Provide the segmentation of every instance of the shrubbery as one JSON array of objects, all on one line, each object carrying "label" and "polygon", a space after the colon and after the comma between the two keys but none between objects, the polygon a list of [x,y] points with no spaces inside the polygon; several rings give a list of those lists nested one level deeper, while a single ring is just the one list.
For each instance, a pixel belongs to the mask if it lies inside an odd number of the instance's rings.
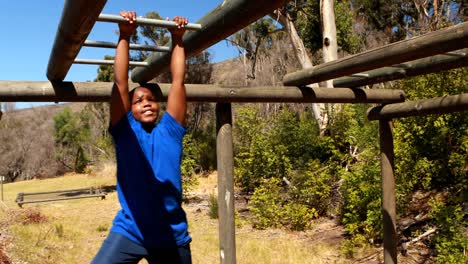
[{"label": "shrubbery", "polygon": [[[363,245],[382,241],[382,232],[380,151],[379,146],[378,123],[366,120],[367,105],[344,105],[338,113],[330,113],[329,136],[319,137],[314,120],[305,112],[294,112],[287,107],[263,117],[257,107],[245,106],[237,110],[236,127],[236,160],[235,175],[236,183],[243,191],[253,193],[250,208],[253,215],[253,225],[258,228],[278,227],[282,226],[296,230],[309,229],[312,219],[318,216],[337,215],[350,237],[350,245]],[[399,215],[407,215],[415,192],[447,193],[447,198],[442,201],[436,199],[431,201],[430,224],[439,229],[432,241],[438,263],[456,263],[466,257],[463,252],[467,247],[467,236],[462,234],[466,227],[467,212],[462,210],[468,190],[467,164],[468,150],[468,115],[461,113],[394,119],[395,175],[397,182],[397,203]],[[463,68],[447,72],[423,76],[395,83],[396,88],[405,89],[409,100],[413,100],[468,92],[468,68]],[[351,248],[347,246],[346,253],[352,256]]]}]

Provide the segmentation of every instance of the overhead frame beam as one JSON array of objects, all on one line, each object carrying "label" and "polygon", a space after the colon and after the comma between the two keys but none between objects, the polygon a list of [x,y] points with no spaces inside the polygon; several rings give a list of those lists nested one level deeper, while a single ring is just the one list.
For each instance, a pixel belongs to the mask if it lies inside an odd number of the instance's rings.
[{"label": "overhead frame beam", "polygon": [[452,55],[446,54],[434,56],[413,61],[399,65],[402,68],[386,67],[362,73],[367,75],[340,78],[333,80],[334,87],[357,87],[395,80],[442,71],[468,66],[468,49],[460,50],[460,54],[464,53],[464,56],[455,57]]},{"label": "overhead frame beam", "polygon": [[[208,48],[212,45],[226,38],[260,18],[272,12],[285,4],[288,0],[259,0],[255,1],[249,0],[232,0],[224,2],[195,23],[202,25],[202,30],[193,32],[186,32],[183,37],[183,41],[187,57],[195,55]],[[170,64],[171,54],[153,54],[145,60],[149,63],[149,68],[137,68],[132,71],[131,78],[134,82],[142,83],[150,81],[159,74],[167,70]]]},{"label": "overhead frame beam", "polygon": [[429,99],[392,104],[370,108],[368,111],[367,116],[369,120],[379,120],[413,116],[420,116],[432,114],[445,114],[455,112],[468,111],[468,93],[463,93],[463,94],[440,97]]},{"label": "overhead frame beam", "polygon": [[361,73],[369,70],[401,63],[468,47],[468,21],[448,28],[436,31],[410,39],[401,41],[355,55],[332,61],[307,69],[288,74],[283,78],[283,84],[289,86],[300,86],[332,79],[357,73]]},{"label": "overhead frame beam", "polygon": [[[300,103],[311,102],[334,103],[392,103],[404,101],[405,97],[404,92],[400,90],[370,89],[360,89],[340,88],[330,89],[326,88],[270,87],[226,87],[211,85],[187,84],[187,100],[194,102],[281,102]],[[5,102],[104,102],[109,101],[113,84],[108,82],[53,82],[34,82],[12,81],[0,81],[0,101]],[[157,96],[159,101],[166,101],[171,84],[159,84],[160,92]],[[135,87],[139,84],[132,83],[129,87]]]},{"label": "overhead frame beam", "polygon": [[83,44],[93,27],[100,13],[106,4],[106,0],[95,0],[91,1],[87,0],[66,0],[64,6],[51,53],[49,59],[47,70],[47,78],[51,81],[59,81],[64,80],[73,62],[80,50]]}]

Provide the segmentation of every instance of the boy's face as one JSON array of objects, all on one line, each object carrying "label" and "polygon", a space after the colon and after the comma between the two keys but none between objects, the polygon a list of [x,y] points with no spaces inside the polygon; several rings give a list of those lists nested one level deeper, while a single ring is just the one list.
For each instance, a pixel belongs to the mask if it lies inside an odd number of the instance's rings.
[{"label": "boy's face", "polygon": [[139,87],[135,89],[132,99],[131,97],[131,110],[135,119],[144,124],[154,124],[158,116],[159,107],[153,94],[148,88],[143,87]]}]

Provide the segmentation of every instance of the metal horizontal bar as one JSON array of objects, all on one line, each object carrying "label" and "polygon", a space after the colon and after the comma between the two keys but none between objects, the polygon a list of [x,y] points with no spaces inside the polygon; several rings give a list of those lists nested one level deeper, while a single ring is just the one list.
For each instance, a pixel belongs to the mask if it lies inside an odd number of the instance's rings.
[{"label": "metal horizontal bar", "polygon": [[[131,50],[152,51],[154,52],[158,51],[167,52],[171,50],[169,47],[163,46],[140,45],[138,44],[130,44],[129,47]],[[90,47],[107,48],[111,48],[115,49],[117,47],[117,43],[111,42],[102,41],[86,40],[83,45],[84,46]]]},{"label": "metal horizontal bar", "polygon": [[390,119],[394,118],[414,116],[420,116],[432,114],[445,114],[455,112],[468,111],[468,93],[462,93],[464,94],[446,96],[423,100],[403,102],[403,103],[390,104],[383,106],[374,107],[369,109],[367,115],[368,119],[371,120]]},{"label": "metal horizontal bar", "polygon": [[[76,64],[82,64],[101,65],[114,65],[114,60],[86,59],[80,59],[78,58],[74,60],[75,65]],[[136,61],[130,61],[129,64],[130,66],[143,67],[147,67],[148,65],[148,63],[143,61],[144,62]]]},{"label": "metal horizontal bar", "polygon": [[283,84],[297,86],[306,85],[336,78],[387,66],[431,56],[443,53],[468,47],[468,21],[460,24],[426,34],[410,39],[397,42],[372,50],[325,63],[317,66],[292,73],[286,75],[283,80]]},{"label": "metal horizontal bar", "polygon": [[[138,25],[147,26],[151,26],[167,28],[175,28],[178,26],[175,22],[167,20],[152,19],[140,17],[136,17],[136,22]],[[126,21],[123,17],[119,15],[105,14],[100,14],[97,20],[97,21],[104,22],[111,22],[115,23],[124,22]],[[188,23],[185,27],[188,30],[199,30],[202,28],[201,24]]]},{"label": "metal horizontal bar", "polygon": [[[394,65],[366,72],[370,76],[365,79],[359,78],[345,77],[336,79],[333,81],[334,87],[359,87],[389,81],[401,79],[410,77],[453,69],[468,66],[468,59],[465,57],[454,57],[443,54],[408,62],[400,65],[404,65],[404,67],[394,68]],[[464,49],[460,51],[468,52],[468,49]]]},{"label": "metal horizontal bar", "polygon": [[63,9],[61,18],[57,30],[52,50],[49,59],[47,70],[47,78],[52,81],[59,81],[64,80],[73,62],[80,50],[83,44],[93,27],[100,13],[106,4],[106,0],[97,0],[93,1],[83,0],[66,0]]},{"label": "metal horizontal bar", "polygon": [[[194,102],[285,102],[296,103],[311,102],[334,103],[381,103],[402,102],[405,98],[404,92],[400,90],[336,88],[332,89],[326,88],[312,88],[286,87],[282,86],[278,87],[226,87],[213,85],[193,84],[186,84],[187,96],[187,101]],[[0,101],[5,102],[108,102],[110,99],[113,83],[107,82],[32,82],[10,81],[0,81]],[[153,86],[161,92],[156,96],[158,101],[166,101],[171,84],[145,84]],[[136,87],[140,84],[131,83],[129,87]]]},{"label": "metal horizontal bar", "polygon": [[33,203],[49,202],[54,201],[70,200],[74,199],[89,198],[101,197],[102,198],[106,196],[106,193],[101,193],[103,194],[88,195],[84,195],[71,197],[59,198],[43,199],[37,200],[21,201],[17,201],[17,204],[20,206],[24,204]]},{"label": "metal horizontal bar", "polygon": [[[224,1],[197,22],[203,26],[203,30],[191,32],[186,32],[183,37],[183,41],[187,57],[193,56],[208,48],[212,45],[228,37],[247,26],[256,20],[267,15],[288,2],[287,0],[231,0]],[[135,82],[141,83],[148,82],[161,73],[169,69],[171,55],[159,53],[150,55],[146,60],[149,64],[149,68],[139,68],[132,70],[131,79]]]}]

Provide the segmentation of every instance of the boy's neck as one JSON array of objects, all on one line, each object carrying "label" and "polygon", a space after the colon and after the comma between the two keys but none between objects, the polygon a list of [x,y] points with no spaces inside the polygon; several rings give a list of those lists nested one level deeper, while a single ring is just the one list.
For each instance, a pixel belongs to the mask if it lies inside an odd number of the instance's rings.
[{"label": "boy's neck", "polygon": [[142,126],[145,131],[149,133],[153,130],[156,125],[157,124],[152,123],[150,124],[146,123],[142,123]]}]

